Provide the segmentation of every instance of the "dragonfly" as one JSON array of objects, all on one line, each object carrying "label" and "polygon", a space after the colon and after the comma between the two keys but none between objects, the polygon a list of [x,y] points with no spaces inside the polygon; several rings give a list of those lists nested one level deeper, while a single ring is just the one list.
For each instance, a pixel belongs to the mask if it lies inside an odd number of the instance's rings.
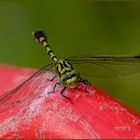
[{"label": "dragonfly", "polygon": [[[61,59],[58,59],[56,55],[55,55],[48,42],[47,37],[44,33],[43,31],[39,30],[35,32],[33,32],[33,35],[36,41],[43,46],[45,50],[53,62],[39,70],[15,88],[11,90],[0,96],[0,104],[4,103],[8,99],[12,96],[17,92],[20,91],[20,94],[24,93],[29,87],[31,88],[36,84],[35,88],[32,90],[35,91],[37,87],[37,85],[42,85],[42,81],[43,83],[47,78],[48,80],[48,76],[46,76],[46,73],[50,72],[54,73],[54,77],[49,81],[53,81],[55,77],[59,81],[55,84],[52,93],[55,89],[57,84],[62,85],[63,89],[61,90],[60,95],[70,100],[70,98],[64,95],[64,91],[68,88],[75,89],[78,85],[79,82],[83,82],[86,86],[88,84],[87,80],[83,79],[82,76],[102,77],[107,78],[123,76],[129,75],[131,74],[140,72],[140,54],[136,55],[123,56],[117,55],[116,56],[104,55],[94,56],[96,55],[86,56],[72,56]],[[9,100],[14,103],[14,99],[13,101]]]}]

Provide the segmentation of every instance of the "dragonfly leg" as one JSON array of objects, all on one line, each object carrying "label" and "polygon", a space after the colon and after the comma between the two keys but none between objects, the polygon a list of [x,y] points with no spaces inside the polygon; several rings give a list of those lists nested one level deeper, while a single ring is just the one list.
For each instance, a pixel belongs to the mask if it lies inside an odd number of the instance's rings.
[{"label": "dragonfly leg", "polygon": [[47,94],[52,93],[54,92],[57,85],[60,85],[60,83],[58,82],[56,83],[55,84],[52,91],[48,92],[49,93]]},{"label": "dragonfly leg", "polygon": [[[61,90],[60,95],[67,99],[71,102],[71,98],[68,97],[63,94],[63,93],[66,89],[66,87],[65,87]],[[52,93],[54,92],[57,85],[61,85],[60,84],[58,81],[54,86],[52,91],[48,92],[49,93],[47,94]]]},{"label": "dragonfly leg", "polygon": [[52,79],[46,79],[52,82],[56,77],[55,75]]},{"label": "dragonfly leg", "polygon": [[68,97],[63,94],[66,89],[66,87],[65,87],[61,90],[60,95],[67,99],[71,102],[73,102],[70,100],[72,99]]},{"label": "dragonfly leg", "polygon": [[78,82],[84,83],[85,87],[85,91],[88,92],[87,90],[88,86],[88,81],[86,79],[82,79],[82,77]]}]

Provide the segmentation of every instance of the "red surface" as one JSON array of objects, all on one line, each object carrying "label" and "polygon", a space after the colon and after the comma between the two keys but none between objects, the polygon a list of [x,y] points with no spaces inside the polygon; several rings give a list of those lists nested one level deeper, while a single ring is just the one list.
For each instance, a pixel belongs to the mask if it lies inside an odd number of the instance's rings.
[{"label": "red surface", "polygon": [[[47,79],[54,75],[46,71],[44,74],[37,77],[29,81],[11,96],[7,98],[0,100],[0,138],[82,138],[80,139],[87,138],[140,138],[140,116],[136,113],[121,103],[117,101],[92,85],[92,86],[88,85],[88,94],[84,89],[84,85],[80,84],[77,89],[73,90],[71,89],[67,89],[64,94],[72,98],[72,103],[68,100],[61,96],[60,97],[61,86],[57,86],[57,87],[54,93],[49,93],[47,92],[52,91],[53,87],[57,80],[55,78],[52,82]],[[34,70],[2,65],[0,67],[0,95],[3,95],[3,92],[8,90],[16,86],[34,72]]]}]

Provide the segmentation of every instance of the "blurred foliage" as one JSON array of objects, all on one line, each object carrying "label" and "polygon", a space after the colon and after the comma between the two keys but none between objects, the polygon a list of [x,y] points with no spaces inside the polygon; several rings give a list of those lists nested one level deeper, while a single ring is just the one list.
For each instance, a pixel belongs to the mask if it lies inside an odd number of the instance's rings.
[{"label": "blurred foliage", "polygon": [[[35,0],[0,0],[0,22],[0,59],[1,63],[5,63],[12,64],[19,66],[29,67],[36,68],[40,68],[46,65],[51,62],[50,60],[43,50],[40,45],[36,44],[32,36],[31,35],[32,31],[39,29],[43,30],[47,33],[50,44],[57,55],[61,58],[66,56],[77,55],[99,55],[132,54],[136,54],[140,53],[140,6],[140,1],[104,1],[82,0]],[[140,73],[135,75],[121,78],[105,79],[90,79],[96,86],[105,91],[112,96],[113,96],[140,113],[140,89],[139,85],[140,79]]]}]

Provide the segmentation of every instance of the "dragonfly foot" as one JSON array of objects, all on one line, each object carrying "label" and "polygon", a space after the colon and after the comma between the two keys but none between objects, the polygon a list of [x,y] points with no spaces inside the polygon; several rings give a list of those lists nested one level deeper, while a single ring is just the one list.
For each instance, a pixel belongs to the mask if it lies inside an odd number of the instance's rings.
[{"label": "dragonfly foot", "polygon": [[88,84],[88,80],[84,79],[81,79],[77,82],[80,82],[84,84],[85,85],[85,89],[84,89],[88,94],[88,90],[87,90],[89,82]]},{"label": "dragonfly foot", "polygon": [[52,82],[56,77],[55,75],[52,79],[46,79]]},{"label": "dragonfly foot", "polygon": [[[52,91],[48,92],[48,94],[53,93],[54,92],[57,85],[61,85],[60,84],[58,81],[54,86]],[[56,77],[56,76],[55,75],[55,77]],[[54,78],[53,77],[53,79],[54,79]]]},{"label": "dragonfly foot", "polygon": [[72,103],[72,102],[71,98],[68,97],[63,94],[66,89],[66,87],[65,87],[61,90],[60,95],[67,99]]}]

